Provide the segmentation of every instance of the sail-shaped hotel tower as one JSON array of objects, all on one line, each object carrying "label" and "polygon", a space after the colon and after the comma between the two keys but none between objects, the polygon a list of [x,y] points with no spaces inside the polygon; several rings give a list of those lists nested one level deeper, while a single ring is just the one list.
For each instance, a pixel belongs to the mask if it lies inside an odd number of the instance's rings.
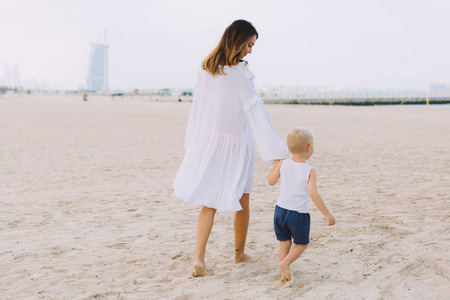
[{"label": "sail-shaped hotel tower", "polygon": [[[108,91],[108,47],[106,39],[106,30],[101,33],[95,44],[91,44],[91,51],[89,61],[89,68],[87,82],[87,86],[89,91],[102,92]],[[103,43],[100,41],[103,36]]]}]

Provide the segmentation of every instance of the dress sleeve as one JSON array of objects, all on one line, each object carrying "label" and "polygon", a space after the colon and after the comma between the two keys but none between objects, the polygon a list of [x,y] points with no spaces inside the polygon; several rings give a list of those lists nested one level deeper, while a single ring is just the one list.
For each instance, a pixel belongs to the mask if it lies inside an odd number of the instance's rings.
[{"label": "dress sleeve", "polygon": [[200,69],[199,71],[197,81],[194,90],[193,96],[193,100],[189,116],[188,121],[185,138],[185,148],[187,148],[191,140],[192,135],[194,130],[195,119],[196,113],[196,100],[195,102],[196,97],[199,97],[199,93],[200,93],[199,89],[200,79]]},{"label": "dress sleeve", "polygon": [[278,159],[284,159],[288,153],[288,148],[281,140],[274,129],[269,116],[264,106],[262,101],[258,96],[254,87],[253,81],[254,75],[245,65],[243,70],[246,77],[241,88],[240,95],[244,111],[251,124],[253,130],[258,151],[262,160],[266,162],[272,161]]},{"label": "dress sleeve", "polygon": [[186,149],[187,149],[190,142],[194,127],[194,100],[193,102],[189,116],[186,132],[185,138],[185,142],[184,144]]}]

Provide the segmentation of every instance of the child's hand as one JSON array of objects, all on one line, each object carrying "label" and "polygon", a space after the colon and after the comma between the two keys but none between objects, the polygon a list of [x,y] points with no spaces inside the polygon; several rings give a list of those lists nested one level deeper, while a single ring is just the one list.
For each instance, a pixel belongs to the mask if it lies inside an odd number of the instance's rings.
[{"label": "child's hand", "polygon": [[270,173],[269,172],[268,183],[271,185],[275,185],[280,177],[280,171],[282,160],[274,160],[274,164]]},{"label": "child's hand", "polygon": [[329,214],[325,215],[326,221],[327,219],[328,226],[332,226],[335,225],[335,219],[330,212]]}]

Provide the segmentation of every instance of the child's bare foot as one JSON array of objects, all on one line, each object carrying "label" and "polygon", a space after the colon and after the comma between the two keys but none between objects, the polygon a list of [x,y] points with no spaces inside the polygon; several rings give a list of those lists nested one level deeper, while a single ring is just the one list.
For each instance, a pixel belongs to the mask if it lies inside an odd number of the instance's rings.
[{"label": "child's bare foot", "polygon": [[283,261],[280,262],[279,265],[282,272],[282,280],[289,281],[293,280],[292,279],[289,269],[289,266]]},{"label": "child's bare foot", "polygon": [[254,263],[258,261],[259,259],[259,257],[252,257],[244,253],[243,255],[235,255],[234,262],[232,263],[236,264],[244,262],[250,262]]},{"label": "child's bare foot", "polygon": [[200,261],[195,261],[194,264],[194,271],[193,276],[196,277],[208,276],[209,274],[204,263]]},{"label": "child's bare foot", "polygon": [[276,289],[278,289],[282,287],[283,287],[283,286],[285,283],[286,282],[282,279],[281,279],[277,281],[273,284],[273,288]]},{"label": "child's bare foot", "polygon": [[286,288],[290,286],[293,282],[292,276],[290,281],[287,280],[282,277],[281,279],[274,283],[273,288],[276,289]]}]

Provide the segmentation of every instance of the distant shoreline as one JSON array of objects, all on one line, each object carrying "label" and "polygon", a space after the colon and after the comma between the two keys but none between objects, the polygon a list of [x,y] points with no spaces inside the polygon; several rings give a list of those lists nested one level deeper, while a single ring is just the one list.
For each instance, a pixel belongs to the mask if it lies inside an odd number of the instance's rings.
[{"label": "distant shoreline", "polygon": [[[322,97],[312,98],[261,98],[265,104],[309,105],[320,105],[363,106],[396,106],[400,105],[407,106],[427,106],[427,99],[423,97],[410,98],[404,97],[378,97],[344,98],[326,98]],[[109,99],[120,102],[135,101],[166,102],[193,102],[193,96],[177,96],[155,95],[118,95],[94,94],[88,94],[88,101],[102,100],[103,101]],[[76,99],[78,97],[82,100],[83,96],[76,94],[69,94],[65,95],[57,94],[5,94],[0,99],[13,99],[33,97],[59,97]],[[442,106],[447,107],[450,103],[450,97],[437,97],[433,98],[429,98],[429,105],[436,106]]]}]

